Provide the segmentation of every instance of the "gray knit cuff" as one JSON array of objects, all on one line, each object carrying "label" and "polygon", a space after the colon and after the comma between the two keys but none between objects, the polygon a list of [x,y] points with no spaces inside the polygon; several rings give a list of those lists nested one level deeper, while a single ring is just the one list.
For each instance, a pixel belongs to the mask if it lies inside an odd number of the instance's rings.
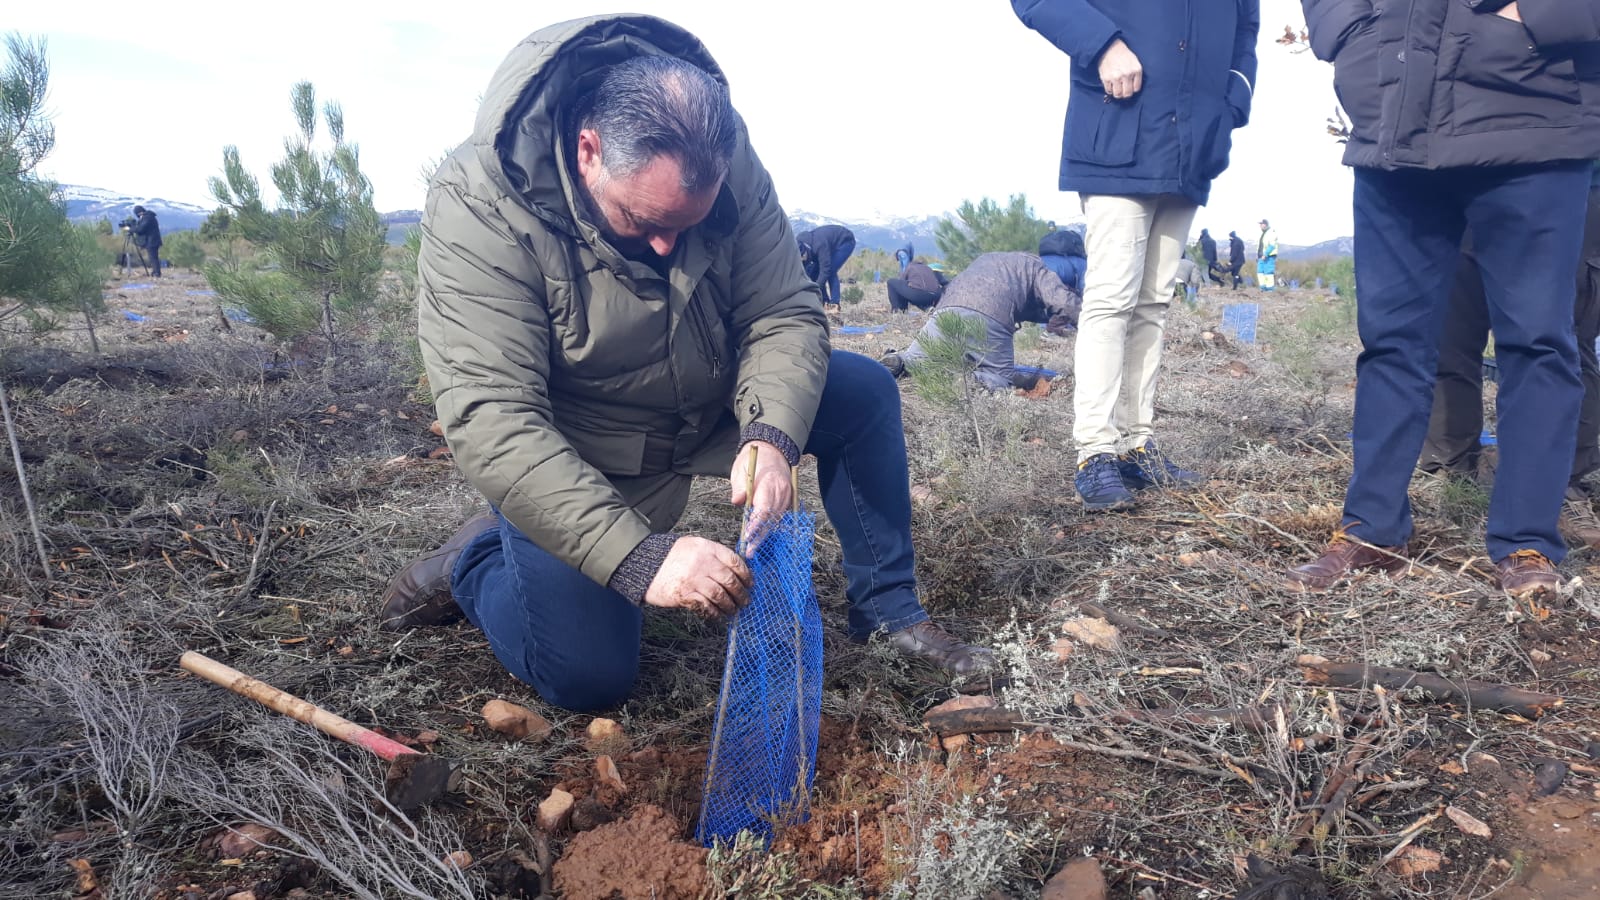
[{"label": "gray knit cuff", "polygon": [[798,466],[801,456],[801,450],[791,438],[778,428],[762,423],[752,423],[744,428],[741,433],[741,450],[744,445],[754,441],[761,441],[771,444],[780,450],[791,467]]},{"label": "gray knit cuff", "polygon": [[619,593],[637,605],[642,605],[649,588],[678,538],[674,533],[659,533],[648,536],[626,556],[607,582],[608,588]]}]

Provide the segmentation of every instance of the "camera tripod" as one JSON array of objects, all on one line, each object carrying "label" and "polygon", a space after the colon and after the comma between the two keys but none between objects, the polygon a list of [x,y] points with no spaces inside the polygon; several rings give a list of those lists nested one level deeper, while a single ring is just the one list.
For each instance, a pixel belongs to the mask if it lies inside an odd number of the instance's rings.
[{"label": "camera tripod", "polygon": [[[121,261],[123,278],[126,278],[131,270],[137,265],[143,267],[146,275],[150,274],[150,266],[145,258],[143,249],[134,243],[132,231],[126,227],[123,229],[124,239]],[[133,262],[137,259],[138,263]]]}]

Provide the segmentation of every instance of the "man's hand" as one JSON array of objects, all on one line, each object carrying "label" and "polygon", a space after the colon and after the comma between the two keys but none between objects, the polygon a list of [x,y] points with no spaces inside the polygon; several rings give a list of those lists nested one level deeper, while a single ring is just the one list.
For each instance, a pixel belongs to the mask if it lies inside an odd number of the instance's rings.
[{"label": "man's hand", "polygon": [[[747,558],[751,558],[770,529],[793,504],[793,494],[791,469],[784,455],[775,445],[762,441],[752,441],[745,445],[734,463],[730,477],[732,487],[730,500],[733,505],[751,507],[742,538]],[[751,454],[756,454],[753,497],[749,494]]]},{"label": "man's hand", "polygon": [[1521,23],[1522,21],[1517,1],[1514,0],[1494,13],[1500,17]]},{"label": "man's hand", "polygon": [[646,604],[666,608],[685,608],[705,618],[731,616],[748,603],[752,577],[748,568],[738,554],[719,544],[699,537],[685,536],[675,542],[643,598]]},{"label": "man's hand", "polygon": [[1116,38],[1102,54],[1099,63],[1098,70],[1105,94],[1117,100],[1129,99],[1142,89],[1142,63],[1121,38]]}]

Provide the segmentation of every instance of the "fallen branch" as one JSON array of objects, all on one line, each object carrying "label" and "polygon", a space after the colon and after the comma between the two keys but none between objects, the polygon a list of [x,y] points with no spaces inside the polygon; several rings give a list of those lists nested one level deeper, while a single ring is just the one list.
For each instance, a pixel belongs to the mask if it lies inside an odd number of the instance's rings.
[{"label": "fallen branch", "polygon": [[1001,707],[987,707],[944,711],[931,711],[924,716],[924,722],[933,731],[942,737],[964,734],[991,733],[1024,730],[1029,730],[1043,724],[1031,721],[1020,713]]},{"label": "fallen branch", "polygon": [[1102,619],[1123,630],[1165,640],[1173,638],[1171,633],[1160,628],[1143,624],[1131,616],[1106,608],[1099,604],[1091,601],[1079,602],[1079,610],[1086,615]]},{"label": "fallen branch", "polygon": [[1564,704],[1564,699],[1554,695],[1528,691],[1510,686],[1467,680],[1452,680],[1440,676],[1403,669],[1372,666],[1361,663],[1333,662],[1316,655],[1301,655],[1296,661],[1306,679],[1312,683],[1343,687],[1370,688],[1380,686],[1392,691],[1416,689],[1435,701],[1464,703],[1470,707],[1515,713],[1529,719],[1535,719]]}]

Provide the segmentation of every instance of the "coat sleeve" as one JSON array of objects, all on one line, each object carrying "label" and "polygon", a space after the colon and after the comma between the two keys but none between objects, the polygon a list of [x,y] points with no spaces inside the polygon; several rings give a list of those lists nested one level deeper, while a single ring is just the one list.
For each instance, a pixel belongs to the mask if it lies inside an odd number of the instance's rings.
[{"label": "coat sleeve", "polygon": [[1248,123],[1254,91],[1257,83],[1257,67],[1256,46],[1259,34],[1260,22],[1259,0],[1239,0],[1238,12],[1226,99],[1234,114],[1234,128],[1241,127]]},{"label": "coat sleeve", "polygon": [[1600,0],[1518,0],[1518,10],[1524,24],[1540,48],[1600,42]]},{"label": "coat sleeve", "polygon": [[1059,276],[1042,264],[1033,268],[1033,282],[1032,289],[1041,303],[1050,315],[1068,315],[1076,324],[1081,308],[1081,299],[1077,293],[1067,287]]},{"label": "coat sleeve", "polygon": [[1086,65],[1092,65],[1119,34],[1118,26],[1099,9],[1085,0],[1012,0],[1013,11],[1026,26],[1039,33],[1068,56]]},{"label": "coat sleeve", "polygon": [[799,260],[796,241],[770,177],[744,138],[728,179],[740,204],[740,220],[733,253],[733,306],[729,321],[740,359],[734,409],[743,431],[750,436],[753,426],[775,427],[801,449],[805,448],[818,406],[827,370],[830,348],[827,323],[817,285],[807,278]]},{"label": "coat sleeve", "polygon": [[550,330],[542,277],[531,254],[492,203],[469,194],[464,185],[446,176],[454,161],[447,161],[429,194],[423,219],[418,276],[419,342],[440,420],[459,468],[470,483],[535,544],[603,586],[625,558],[651,534],[646,520],[625,503],[608,479],[582,459],[555,427],[548,391]]},{"label": "coat sleeve", "polygon": [[1318,59],[1331,62],[1335,59],[1345,42],[1357,27],[1374,15],[1372,0],[1301,0],[1312,50]]}]

